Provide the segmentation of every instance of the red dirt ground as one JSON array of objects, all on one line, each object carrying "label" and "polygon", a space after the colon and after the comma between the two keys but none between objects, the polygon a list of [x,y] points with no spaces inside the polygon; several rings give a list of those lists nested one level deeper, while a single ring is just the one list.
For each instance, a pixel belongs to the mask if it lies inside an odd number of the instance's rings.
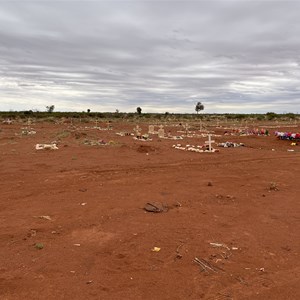
[{"label": "red dirt ground", "polygon": [[[131,136],[121,137],[114,134],[124,128],[132,130],[134,124],[122,123],[113,123],[113,131],[70,129],[68,124],[39,123],[32,126],[38,133],[33,136],[20,136],[21,124],[2,125],[0,135],[0,176],[1,180],[0,219],[1,230],[0,237],[0,299],[204,299],[300,299],[299,224],[299,194],[300,146],[290,146],[290,142],[277,140],[273,135],[266,137],[217,137],[216,141],[244,142],[247,147],[220,149],[220,153],[198,153],[181,151],[172,148],[172,144],[203,144],[205,138],[192,138],[181,141],[159,140],[156,135],[152,142],[134,141]],[[169,211],[155,214],[142,210],[146,203],[151,201],[165,203],[170,207]],[[89,146],[82,143],[84,139],[90,137],[119,143],[107,146]],[[59,150],[35,151],[35,144],[54,141],[59,140]],[[209,269],[205,272],[193,261],[195,257],[208,261],[216,272]],[[209,243],[220,243],[228,247],[214,247]],[[278,191],[269,189],[272,182],[276,183]],[[43,249],[36,249],[36,243],[43,243]],[[150,251],[155,247],[162,248],[159,252]],[[50,216],[51,220],[42,219],[38,216]],[[176,127],[169,127],[175,133]]]}]

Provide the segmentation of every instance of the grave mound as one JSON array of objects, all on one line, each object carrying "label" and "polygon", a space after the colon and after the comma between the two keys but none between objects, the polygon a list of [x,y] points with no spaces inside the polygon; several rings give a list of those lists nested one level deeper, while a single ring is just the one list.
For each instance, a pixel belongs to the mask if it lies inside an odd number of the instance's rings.
[{"label": "grave mound", "polygon": [[137,149],[137,152],[141,153],[145,153],[154,152],[158,150],[156,147],[145,145],[139,145]]}]

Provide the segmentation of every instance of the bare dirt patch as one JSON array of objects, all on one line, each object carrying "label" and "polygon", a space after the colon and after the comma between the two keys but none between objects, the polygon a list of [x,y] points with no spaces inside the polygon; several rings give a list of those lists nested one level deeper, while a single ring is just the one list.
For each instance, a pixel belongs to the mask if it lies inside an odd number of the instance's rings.
[{"label": "bare dirt patch", "polygon": [[[228,141],[244,143],[245,147],[221,149],[219,153],[198,153],[176,150],[171,146],[178,141],[158,139],[155,135],[152,142],[134,141],[131,136],[119,137],[115,131],[130,130],[134,125],[113,122],[114,129],[109,131],[69,128],[67,124],[54,124],[40,123],[33,126],[37,133],[31,136],[19,136],[21,126],[17,124],[3,127],[0,133],[0,176],[1,180],[0,219],[1,230],[0,237],[1,258],[0,273],[0,299],[235,299],[300,299],[299,226],[299,192],[300,146],[291,146],[289,141],[278,141],[273,135],[266,137],[259,136],[215,137],[216,143]],[[165,203],[173,208],[161,213],[152,213],[143,209],[147,203]],[[40,151],[35,150],[35,143],[49,143],[59,137],[58,150]],[[83,145],[81,141],[87,138],[115,142],[104,146]],[[186,138],[179,143],[190,144],[203,144],[207,138]],[[168,131],[177,136],[176,127],[169,127]],[[148,129],[146,124],[140,124],[144,132]],[[222,134],[222,129],[215,129],[216,133]]]}]

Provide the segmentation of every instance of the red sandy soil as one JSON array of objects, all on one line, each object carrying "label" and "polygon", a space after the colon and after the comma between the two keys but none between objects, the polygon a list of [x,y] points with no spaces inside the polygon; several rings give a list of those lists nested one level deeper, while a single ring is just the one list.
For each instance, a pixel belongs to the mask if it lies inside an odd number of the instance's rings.
[{"label": "red sandy soil", "polygon": [[[300,146],[290,146],[290,142],[277,140],[272,133],[270,137],[218,137],[213,139],[220,142],[230,141],[246,143],[246,147],[221,149],[219,153],[196,153],[177,150],[171,147],[175,143],[201,145],[207,138],[191,138],[180,141],[160,140],[155,135],[152,142],[134,141],[131,136],[121,137],[114,133],[125,128],[132,131],[134,124],[112,123],[113,131],[84,130],[68,128],[68,124],[39,123],[32,126],[38,133],[32,136],[21,136],[21,124],[1,125],[0,140],[0,176],[1,180],[0,219],[1,230],[0,237],[0,299],[173,299],[300,299],[299,224],[299,194]],[[143,210],[146,202],[163,202],[171,208],[164,213],[150,213]],[[35,151],[35,144],[49,142],[59,139],[59,150]],[[85,138],[119,142],[108,146],[90,146],[82,144]],[[193,261],[195,257],[208,261],[216,272],[209,269],[205,271]],[[270,190],[271,182],[275,183],[279,190]],[[219,243],[227,246],[215,247],[209,243]],[[43,249],[36,249],[36,243],[42,243]],[[160,252],[150,251],[155,247],[160,247]],[[179,128],[169,127],[174,134]],[[49,216],[51,220],[43,219],[38,216]],[[145,131],[147,125],[139,124]],[[291,130],[299,131],[299,127]]]}]

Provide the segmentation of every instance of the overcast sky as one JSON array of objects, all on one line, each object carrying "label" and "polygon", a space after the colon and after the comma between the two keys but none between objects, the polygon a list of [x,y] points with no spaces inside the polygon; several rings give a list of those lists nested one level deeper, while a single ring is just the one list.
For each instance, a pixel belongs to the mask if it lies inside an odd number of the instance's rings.
[{"label": "overcast sky", "polygon": [[164,1],[158,0],[138,1],[70,1],[54,1],[0,0],[0,110],[18,110],[37,109],[43,111],[47,105],[54,104],[57,111],[116,111],[136,111],[137,106],[142,107],[143,112],[194,112],[195,104],[199,100],[205,104],[205,112],[234,112],[300,112],[300,1],[273,1],[269,0],[253,1],[242,0],[196,1]]}]

